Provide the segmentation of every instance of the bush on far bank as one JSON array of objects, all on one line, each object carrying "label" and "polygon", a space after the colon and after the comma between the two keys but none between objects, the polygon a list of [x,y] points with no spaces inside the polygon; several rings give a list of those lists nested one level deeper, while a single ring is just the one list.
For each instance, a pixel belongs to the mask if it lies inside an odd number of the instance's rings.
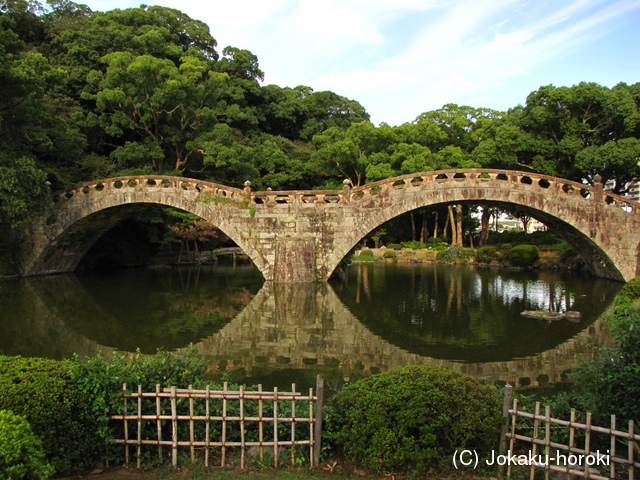
[{"label": "bush on far bank", "polygon": [[529,267],[537,261],[539,257],[539,249],[534,245],[519,245],[512,248],[508,251],[508,257],[511,263],[515,266],[525,268]]}]

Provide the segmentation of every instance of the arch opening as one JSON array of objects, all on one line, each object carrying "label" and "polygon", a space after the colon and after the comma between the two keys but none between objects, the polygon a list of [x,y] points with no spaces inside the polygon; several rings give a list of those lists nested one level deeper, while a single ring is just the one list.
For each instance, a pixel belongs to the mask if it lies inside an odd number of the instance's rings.
[{"label": "arch opening", "polygon": [[[553,215],[526,205],[506,202],[482,200],[470,200],[462,199],[448,202],[428,203],[413,209],[391,215],[383,222],[373,225],[366,225],[353,237],[350,247],[331,271],[332,276],[339,265],[343,265],[348,258],[363,241],[372,240],[374,235],[395,222],[403,221],[411,226],[404,229],[415,240],[421,229],[420,221],[415,222],[416,214],[427,220],[427,230],[431,235],[423,238],[441,237],[440,232],[444,232],[444,217],[451,221],[451,215],[442,209],[452,205],[460,205],[465,207],[482,205],[501,209],[520,214],[537,220],[543,224],[561,240],[567,242],[579,255],[580,260],[583,264],[582,270],[593,276],[620,281],[624,281],[624,277],[606,252],[588,235],[569,223]],[[477,247],[479,243],[467,240],[475,238],[464,229],[462,247]],[[435,229],[438,220],[441,224]],[[451,235],[447,239],[451,242]],[[376,247],[369,243],[369,247]],[[420,243],[431,243],[429,241]]]},{"label": "arch opening", "polygon": [[132,203],[102,209],[77,220],[62,231],[48,244],[29,271],[29,275],[81,271],[109,270],[136,267],[215,264],[226,261],[255,263],[224,231],[196,214],[177,208],[155,203]]}]

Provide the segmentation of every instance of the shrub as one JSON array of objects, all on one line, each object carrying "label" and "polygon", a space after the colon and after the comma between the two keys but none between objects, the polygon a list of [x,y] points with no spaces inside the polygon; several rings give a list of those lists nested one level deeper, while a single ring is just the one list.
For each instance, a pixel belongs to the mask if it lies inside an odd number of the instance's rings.
[{"label": "shrub", "polygon": [[401,245],[406,248],[417,249],[422,249],[426,248],[426,244],[422,242],[414,240],[407,242],[402,242]]},{"label": "shrub", "polygon": [[468,248],[461,251],[460,250],[459,256],[460,260],[465,263],[469,262],[471,258],[475,257],[475,251],[472,249]]},{"label": "shrub", "polygon": [[395,243],[391,243],[387,245],[388,250],[389,249],[396,250],[400,250],[403,248],[402,245]]},{"label": "shrub", "polygon": [[572,245],[571,245],[565,241],[563,241],[558,244],[557,243],[558,249],[562,258],[565,258],[575,254],[576,252]]},{"label": "shrub", "polygon": [[0,410],[0,479],[30,479],[34,480],[47,479],[54,473],[53,467],[46,461],[41,440],[35,435],[26,419],[7,410]]},{"label": "shrub", "polygon": [[330,399],[326,408],[326,438],[331,448],[341,451],[347,459],[355,461],[364,467],[379,471],[393,471],[415,469],[425,472],[430,468],[450,464],[453,453],[458,449],[475,449],[479,452],[489,452],[497,446],[501,422],[501,401],[494,387],[483,386],[470,376],[438,367],[424,366],[409,366],[398,370],[374,375],[351,384]]},{"label": "shrub", "polygon": [[[144,391],[154,391],[157,384],[163,387],[192,385],[196,387],[204,382],[200,379],[207,367],[202,360],[194,361],[190,355],[194,353],[193,347],[188,347],[187,356],[161,351],[154,355],[142,355],[139,350],[133,355],[116,352],[106,356],[100,352],[95,358],[87,357],[81,359],[76,355],[72,361],[71,375],[75,380],[80,390],[88,396],[93,413],[98,422],[96,430],[102,439],[101,443],[107,443],[114,439],[117,431],[108,418],[112,415],[122,413],[123,406],[122,395],[122,387],[125,382],[130,390],[142,385]],[[117,459],[113,456],[109,459]]]},{"label": "shrub", "polygon": [[432,246],[436,246],[440,244],[447,244],[446,237],[431,237],[426,240],[427,245]]},{"label": "shrub", "polygon": [[454,263],[460,256],[463,251],[463,247],[459,245],[452,245],[445,251],[439,251],[436,257],[438,261],[441,261],[445,263]]},{"label": "shrub", "polygon": [[548,244],[556,244],[559,240],[557,236],[552,232],[548,230],[541,231],[536,231],[526,236],[525,241],[530,244],[538,246]]},{"label": "shrub", "polygon": [[47,461],[51,463],[57,473],[65,475],[92,467],[98,460],[101,441],[96,433],[96,422],[92,414],[88,399],[78,388],[69,373],[70,367],[69,363],[46,359],[0,356],[0,409],[10,410],[26,418],[35,434],[42,439],[44,451]]},{"label": "shrub", "polygon": [[388,259],[397,260],[397,253],[393,250],[386,250],[383,254],[383,258]]},{"label": "shrub", "polygon": [[353,261],[370,262],[375,260],[375,257],[373,251],[369,249],[362,249],[358,255],[354,255],[351,259]]},{"label": "shrub", "polygon": [[494,258],[496,254],[497,250],[497,247],[493,246],[485,246],[478,248],[476,252],[476,257],[487,257]]},{"label": "shrub", "polygon": [[[109,416],[123,414],[122,382],[126,382],[128,391],[135,391],[140,384],[143,392],[154,391],[157,384],[164,388],[174,385],[180,387],[191,385],[196,389],[204,389],[208,383],[212,390],[221,390],[223,386],[208,381],[202,377],[206,366],[202,360],[193,358],[195,352],[191,346],[186,355],[163,352],[153,355],[130,354],[116,353],[95,358],[76,359],[74,374],[83,389],[91,395],[96,413],[105,421],[100,424],[100,432],[106,440],[123,437],[123,422],[119,420],[109,422]],[[240,408],[240,401],[229,399],[224,408],[221,402],[211,402],[209,415],[220,418],[225,407],[228,415],[239,416],[242,407],[245,416],[259,416],[259,403],[254,400],[245,400]],[[193,433],[195,438],[203,442],[207,428],[212,439],[221,437],[221,427],[219,423],[195,422]],[[205,417],[205,402],[194,402],[193,411],[189,402],[179,400],[176,404],[176,413],[180,416],[192,415]],[[158,461],[157,445],[149,444],[141,447],[141,461]],[[141,438],[157,438],[157,422],[142,422]],[[246,425],[245,442],[258,442],[259,436],[257,425]],[[108,458],[117,464],[124,460],[124,449],[118,446],[108,451]],[[277,427],[279,438],[291,437],[291,423],[279,422]],[[226,432],[228,442],[241,442],[240,428],[230,428]],[[143,411],[154,411],[157,407],[154,398],[141,399]],[[161,431],[163,438],[172,438],[172,422],[162,422]],[[191,430],[179,428],[177,432],[179,442],[190,440]],[[291,416],[291,404],[281,404],[278,412],[281,418]],[[296,403],[296,411],[298,415],[308,416],[308,404]],[[171,409],[169,402],[162,402],[161,415],[170,415]],[[273,427],[264,424],[264,437],[273,437]],[[130,439],[138,434],[134,421],[129,424]],[[318,358],[305,358],[303,364],[318,364]],[[239,386],[228,383],[228,390],[237,390]],[[288,363],[290,359],[279,356],[281,363]],[[304,460],[304,449],[295,455]]]},{"label": "shrub", "polygon": [[623,421],[631,420],[640,421],[640,404],[637,400],[640,393],[640,377],[637,372],[640,361],[640,304],[626,296],[627,292],[621,291],[615,301],[614,313],[604,315],[604,323],[615,343],[614,347],[601,348],[600,353],[595,360],[582,363],[576,375],[576,389],[577,397],[585,410],[592,412],[599,418],[605,420],[612,414],[616,414]]},{"label": "shrub", "polygon": [[537,247],[533,245],[518,245],[510,250],[508,255],[511,263],[516,266],[525,268],[530,266],[538,260],[539,256],[539,251]]},{"label": "shrub", "polygon": [[640,277],[636,277],[624,285],[618,294],[617,301],[620,301],[624,298],[631,300],[635,300],[640,298]]}]

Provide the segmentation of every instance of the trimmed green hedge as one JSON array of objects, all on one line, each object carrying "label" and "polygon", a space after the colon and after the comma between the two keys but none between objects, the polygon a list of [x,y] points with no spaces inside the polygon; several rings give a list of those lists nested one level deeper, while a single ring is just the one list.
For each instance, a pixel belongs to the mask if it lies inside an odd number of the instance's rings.
[{"label": "trimmed green hedge", "polygon": [[453,453],[458,449],[474,449],[482,455],[487,455],[498,446],[501,421],[501,400],[495,387],[480,385],[478,381],[467,375],[437,367],[423,366],[409,366],[394,371],[373,375],[349,385],[330,399],[326,407],[326,428],[324,437],[331,448],[366,468],[385,472],[415,470],[425,472],[433,467],[450,466]]},{"label": "trimmed green hedge", "polygon": [[0,410],[9,410],[26,418],[35,434],[42,439],[46,459],[50,462],[58,474],[66,475],[87,469],[94,466],[102,449],[102,441],[96,433],[96,425],[87,397],[81,393],[69,373],[70,368],[69,363],[46,359],[0,356]]},{"label": "trimmed green hedge", "polygon": [[617,300],[621,300],[623,298],[630,300],[635,300],[640,298],[640,277],[635,277],[624,285],[618,294]]},{"label": "trimmed green hedge", "polygon": [[396,260],[397,258],[397,253],[393,250],[386,250],[383,254],[383,258],[388,259]]},{"label": "trimmed green hedge", "polygon": [[53,467],[46,461],[41,440],[35,435],[26,419],[8,410],[0,410],[0,479],[18,479],[47,480],[54,472]]},{"label": "trimmed green hedge", "polygon": [[508,253],[510,262],[515,266],[526,268],[534,264],[538,260],[539,256],[539,251],[537,247],[533,245],[519,245],[512,248]]}]

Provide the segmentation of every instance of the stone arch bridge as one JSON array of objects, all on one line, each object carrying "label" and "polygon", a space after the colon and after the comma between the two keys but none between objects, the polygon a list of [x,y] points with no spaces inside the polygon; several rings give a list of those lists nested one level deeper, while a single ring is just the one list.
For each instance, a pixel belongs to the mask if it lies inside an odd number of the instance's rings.
[{"label": "stone arch bridge", "polygon": [[267,281],[286,282],[309,282],[327,279],[350,250],[374,229],[391,219],[414,209],[438,204],[467,203],[515,207],[548,225],[580,252],[594,275],[626,282],[638,274],[638,249],[640,242],[640,204],[604,191],[601,181],[593,187],[554,177],[524,172],[487,169],[456,169],[409,174],[353,188],[348,185],[337,191],[252,191],[249,181],[243,190],[189,178],[162,176],[140,176],[115,178],[85,183],[59,195],[47,214],[34,223],[21,262],[24,276],[73,271],[93,243],[129,213],[148,204],[170,206],[198,215],[222,230],[250,257]]}]

